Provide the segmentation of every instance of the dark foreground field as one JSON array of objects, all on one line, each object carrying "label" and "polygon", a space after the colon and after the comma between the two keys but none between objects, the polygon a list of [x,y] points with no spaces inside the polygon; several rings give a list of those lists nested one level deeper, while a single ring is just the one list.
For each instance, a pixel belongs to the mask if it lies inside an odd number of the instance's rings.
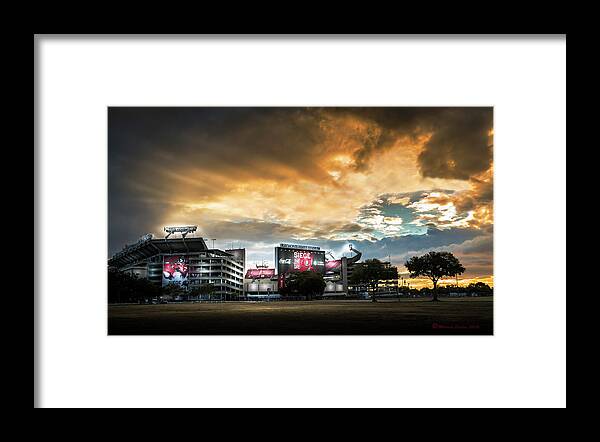
[{"label": "dark foreground field", "polygon": [[457,299],[443,299],[436,304],[426,300],[383,300],[376,303],[368,301],[263,302],[259,303],[245,303],[241,302],[201,304],[131,305],[111,305],[108,309],[108,334],[113,335],[265,335],[294,334],[307,335],[324,334],[363,335],[420,334],[463,335],[493,335],[493,298],[461,298]]}]

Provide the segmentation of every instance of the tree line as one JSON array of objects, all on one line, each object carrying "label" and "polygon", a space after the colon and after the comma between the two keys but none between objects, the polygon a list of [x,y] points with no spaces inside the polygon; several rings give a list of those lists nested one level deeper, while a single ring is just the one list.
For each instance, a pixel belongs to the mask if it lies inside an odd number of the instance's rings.
[{"label": "tree line", "polygon": [[[444,278],[455,277],[464,273],[466,269],[451,252],[437,252],[433,251],[423,255],[412,257],[406,261],[404,265],[408,270],[411,278],[425,277],[431,280],[433,287],[419,290],[402,287],[397,288],[399,293],[408,294],[431,295],[433,301],[438,301],[440,294],[460,293],[482,295],[490,295],[494,292],[490,286],[482,282],[472,283],[465,287],[438,287],[439,281]],[[377,293],[381,282],[398,281],[398,273],[397,268],[376,259],[370,259],[362,263],[357,264],[350,279],[351,284],[357,286],[367,286],[371,289],[373,302],[377,300]]]},{"label": "tree line", "polygon": [[[433,301],[438,301],[439,294],[464,293],[483,295],[490,295],[494,292],[491,287],[481,282],[473,283],[465,287],[438,287],[439,280],[459,275],[465,272],[465,268],[451,252],[430,252],[424,255],[411,257],[405,264],[411,278],[426,277],[432,281],[433,288],[411,289],[404,287],[398,287],[398,294],[431,295]],[[115,269],[108,269],[108,297],[110,303],[132,303],[149,302],[155,299],[178,299],[187,300],[202,297],[211,297],[215,290],[213,284],[204,284],[187,288],[172,283],[162,287],[143,278],[120,272]],[[379,289],[382,284],[389,287],[390,281],[397,288],[398,268],[377,259],[369,259],[355,265],[348,283],[355,287],[365,286],[370,289],[372,300],[376,302]],[[323,296],[326,284],[322,274],[312,271],[305,272],[293,272],[284,276],[284,284],[279,289],[279,294],[284,297],[302,297],[309,300]]]},{"label": "tree line", "polygon": [[[443,286],[439,286],[436,288],[438,295],[450,295],[454,294],[480,296],[489,296],[493,295],[493,288],[487,284],[480,282],[470,283],[468,285],[458,286],[452,284]],[[421,287],[420,289],[412,288],[405,286],[399,286],[399,294],[406,296],[433,296],[433,288],[429,287]]]},{"label": "tree line", "polygon": [[203,296],[211,296],[215,290],[214,285],[210,284],[202,284],[198,286],[194,286],[187,289],[178,284],[171,283],[163,287],[148,280],[140,277],[119,271],[113,268],[109,268],[108,273],[108,303],[148,303],[154,300],[163,299],[173,300],[177,298],[186,299],[193,299]]}]

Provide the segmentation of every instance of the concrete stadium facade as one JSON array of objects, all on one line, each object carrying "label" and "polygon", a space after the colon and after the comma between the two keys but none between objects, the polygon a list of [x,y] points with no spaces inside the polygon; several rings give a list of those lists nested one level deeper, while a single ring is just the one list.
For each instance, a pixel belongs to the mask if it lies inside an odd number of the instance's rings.
[{"label": "concrete stadium facade", "polygon": [[176,282],[187,289],[191,289],[206,284],[211,284],[214,288],[213,294],[228,300],[244,299],[244,286],[243,282],[245,262],[245,249],[222,250],[218,249],[209,249],[203,238],[172,238],[156,239],[148,235],[135,244],[126,247],[109,259],[108,266],[141,278],[145,278],[157,284],[165,286],[171,281],[165,277],[166,269],[170,261],[175,258],[182,263],[180,267],[185,267],[185,274],[180,273]]},{"label": "concrete stadium facade", "polygon": [[[275,268],[268,268],[258,265],[254,268],[246,268],[246,250],[242,248],[221,250],[207,247],[204,238],[188,237],[184,227],[167,228],[168,235],[164,238],[156,238],[149,234],[142,237],[134,244],[126,246],[108,260],[108,266],[140,278],[145,278],[158,285],[178,284],[187,291],[206,285],[213,286],[213,294],[221,299],[232,300],[278,298],[279,277],[283,267],[276,262]],[[362,256],[361,252],[350,246],[354,256],[325,261],[325,252],[314,246],[282,244],[274,250],[275,262],[279,258],[290,269],[291,255],[282,253],[297,250],[299,255],[319,256],[313,262],[318,264],[326,284],[324,297],[344,297],[368,292],[369,288],[353,286],[349,281],[355,268]],[[390,281],[385,290],[397,288],[397,281]],[[181,237],[170,237],[172,232],[183,232]],[[196,226],[190,226],[192,233]],[[308,266],[313,264],[308,260]],[[302,257],[298,261],[302,263]]]}]

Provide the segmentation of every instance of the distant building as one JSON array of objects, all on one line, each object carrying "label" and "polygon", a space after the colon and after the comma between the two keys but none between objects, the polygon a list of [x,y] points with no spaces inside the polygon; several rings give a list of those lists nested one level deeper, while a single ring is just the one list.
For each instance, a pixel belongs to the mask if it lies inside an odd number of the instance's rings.
[{"label": "distant building", "polygon": [[351,257],[345,257],[335,260],[326,261],[326,268],[325,279],[327,284],[325,290],[325,296],[346,296],[354,293],[354,289],[349,282],[356,265],[362,257],[362,253],[356,249],[351,245],[349,245],[350,250],[356,254]]},{"label": "distant building", "polygon": [[159,285],[176,284],[185,289],[189,289],[204,284],[210,284],[214,286],[214,295],[221,296],[228,300],[235,300],[243,298],[243,281],[245,261],[245,249],[234,249],[227,251],[216,249],[209,249],[202,238],[191,237],[167,238],[158,239],[150,235],[146,235],[136,243],[125,247],[108,260],[108,265],[121,271],[147,279]]},{"label": "distant building", "polygon": [[356,254],[351,257],[343,257],[339,259],[326,260],[326,252],[315,246],[298,245],[283,243],[274,249],[276,267],[272,269],[257,265],[255,269],[251,268],[247,270],[244,281],[244,289],[245,295],[248,299],[268,297],[278,297],[279,285],[279,276],[291,272],[312,270],[322,274],[326,284],[324,296],[328,297],[339,296],[347,296],[349,292],[348,280],[352,273],[355,264],[360,260],[362,253],[350,246],[350,250]]}]

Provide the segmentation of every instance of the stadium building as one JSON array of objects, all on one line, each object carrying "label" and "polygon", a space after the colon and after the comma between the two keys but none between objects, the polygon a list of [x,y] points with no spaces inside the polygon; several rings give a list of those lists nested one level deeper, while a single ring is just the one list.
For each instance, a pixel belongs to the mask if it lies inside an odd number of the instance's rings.
[{"label": "stadium building", "polygon": [[[349,280],[355,264],[360,260],[362,253],[350,246],[350,250],[356,254],[351,257],[343,257],[337,260],[330,254],[315,246],[287,244],[280,244],[274,251],[276,268],[269,268],[263,265],[258,265],[254,268],[247,270],[244,281],[244,289],[247,299],[279,297],[278,292],[281,276],[293,271],[304,271],[311,270],[322,274],[326,283],[324,297],[346,296],[351,293],[353,288],[349,286]],[[328,253],[334,259],[325,260]]]},{"label": "stadium building", "polygon": [[[187,234],[195,232],[197,226],[186,226],[184,227],[165,227],[167,234],[165,238],[155,238],[150,234],[144,236],[134,244],[125,246],[122,250],[109,259],[108,265],[120,271],[141,277],[163,286],[170,284],[176,284],[188,289],[200,286],[204,284],[210,284],[214,286],[213,294],[228,300],[235,300],[244,298],[244,285],[245,249],[236,249],[222,250],[208,248],[203,238],[192,237],[187,239]],[[169,238],[172,233],[180,233],[181,237]]]},{"label": "stadium building", "polygon": [[[224,249],[208,248],[204,238],[186,236],[196,231],[197,226],[183,226],[181,227],[165,227],[166,237],[156,238],[150,234],[143,236],[136,243],[126,246],[109,259],[108,265],[122,272],[144,278],[164,287],[173,283],[189,290],[206,285],[212,285],[214,289],[212,294],[226,300],[279,298],[278,290],[285,281],[284,276],[291,272],[315,271],[323,275],[326,284],[324,297],[339,297],[361,294],[370,291],[368,287],[357,287],[350,283],[352,274],[363,254],[350,245],[350,250],[355,255],[337,259],[330,253],[313,246],[282,243],[274,249],[275,267],[270,269],[265,265],[259,265],[246,271],[246,249]],[[392,292],[398,281],[382,281],[381,289]],[[170,236],[176,233],[181,235],[177,237]],[[332,259],[326,260],[328,254]]]}]

